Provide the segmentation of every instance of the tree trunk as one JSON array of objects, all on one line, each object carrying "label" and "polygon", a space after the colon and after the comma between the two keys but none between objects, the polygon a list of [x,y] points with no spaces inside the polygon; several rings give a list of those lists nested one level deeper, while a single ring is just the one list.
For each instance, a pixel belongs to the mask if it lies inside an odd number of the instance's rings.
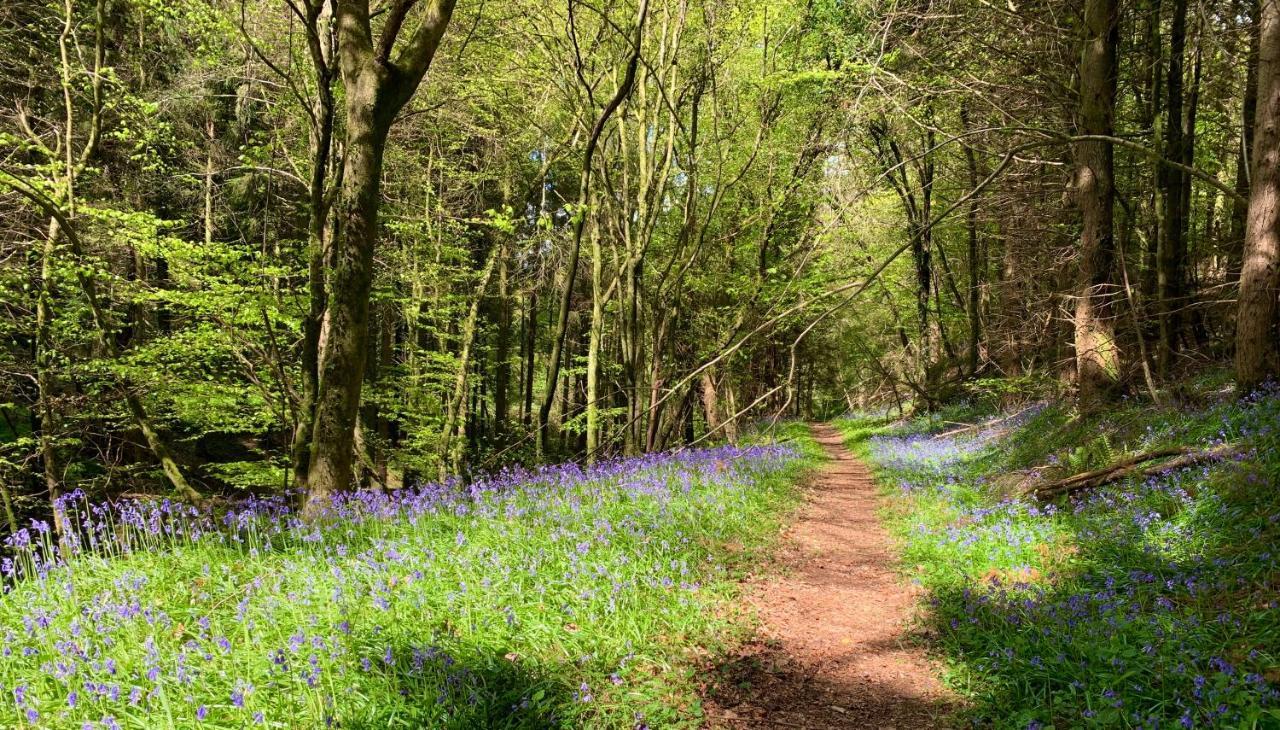
[{"label": "tree trunk", "polygon": [[[43,476],[50,503],[56,505],[61,493],[61,478],[56,446],[59,419],[53,405],[54,389],[54,361],[55,349],[52,334],[53,259],[56,253],[56,243],[62,232],[57,220],[50,220],[41,256],[40,283],[36,311],[35,357],[37,390],[37,407],[40,422],[39,439]],[[56,506],[53,512],[55,530],[60,537],[66,535],[65,515]]]},{"label": "tree trunk", "polygon": [[1238,386],[1243,390],[1251,389],[1277,373],[1277,291],[1280,286],[1280,0],[1262,0],[1259,21],[1258,101],[1254,129],[1255,138],[1252,159],[1253,176],[1246,229],[1237,318],[1236,353],[1236,374]]},{"label": "tree trunk", "polygon": [[522,345],[523,358],[521,365],[521,424],[527,428],[532,423],[534,374],[536,361],[537,312],[537,293],[533,289],[527,294],[526,311],[523,317],[524,324],[523,328]]},{"label": "tree trunk", "polygon": [[723,420],[723,426],[725,437],[730,444],[736,444],[738,439],[738,432],[736,419],[738,415],[737,410],[737,400],[735,390],[731,381],[726,376],[722,381],[727,403],[727,407],[724,412],[727,414],[727,418]]},{"label": "tree trunk", "polygon": [[718,431],[721,426],[718,397],[714,372],[714,368],[708,368],[700,374],[702,394],[702,401],[708,434],[712,434]]},{"label": "tree trunk", "polygon": [[[966,223],[968,243],[968,288],[966,304],[966,313],[969,325],[969,338],[967,352],[967,373],[974,376],[979,370],[979,354],[982,332],[981,314],[980,310],[981,292],[986,266],[986,262],[980,258],[980,250],[978,230],[978,197],[974,195],[969,202],[966,214]],[[976,156],[971,146],[966,144],[963,149],[965,155],[970,187],[976,190],[980,182]],[[969,108],[967,104],[962,103],[960,108],[961,124],[964,130],[970,130]]]},{"label": "tree trunk", "polygon": [[379,124],[374,114],[375,87],[347,81],[348,115],[342,191],[338,211],[339,240],[335,242],[326,313],[326,337],[320,356],[310,464],[308,472],[307,515],[314,515],[327,506],[335,493],[349,489],[353,483],[354,430],[364,372],[373,256],[376,239],[382,162],[389,124]]},{"label": "tree trunk", "polygon": [[493,404],[494,402],[493,430],[495,439],[502,441],[507,434],[510,407],[509,402],[511,371],[511,353],[512,307],[506,253],[505,249],[499,252],[497,318],[495,338],[495,357]]},{"label": "tree trunk", "polygon": [[[1143,126],[1150,129],[1152,149],[1162,150],[1164,136],[1163,127],[1162,104],[1164,82],[1163,49],[1164,41],[1161,31],[1161,0],[1148,0],[1144,7],[1146,18],[1145,29],[1147,54],[1150,59],[1149,70],[1144,80],[1149,102],[1143,109]],[[1145,301],[1155,302],[1157,298],[1158,247],[1162,236],[1164,213],[1164,197],[1160,190],[1164,166],[1157,160],[1151,170],[1150,191],[1147,198],[1151,211],[1140,271],[1140,293]]]},{"label": "tree trunk", "polygon": [[310,467],[312,441],[319,376],[319,355],[326,301],[325,265],[333,233],[330,223],[330,201],[329,192],[335,110],[333,90],[332,48],[320,42],[319,38],[330,36],[320,28],[321,18],[328,3],[319,2],[308,6],[309,31],[315,35],[316,41],[311,44],[312,69],[317,88],[312,110],[309,134],[309,158],[311,167],[308,185],[308,311],[302,322],[301,371],[301,389],[291,451],[293,485],[302,493],[307,492],[307,474]]},{"label": "tree trunk", "polygon": [[452,469],[455,475],[461,472],[466,420],[464,410],[472,348],[476,337],[479,310],[502,247],[500,243],[495,242],[492,246],[474,293],[466,318],[462,325],[461,339],[453,393],[449,403],[443,433],[439,476],[442,481],[448,476],[447,469]]},{"label": "tree trunk", "polygon": [[[1081,403],[1090,404],[1108,397],[1118,381],[1119,360],[1109,303],[1115,288],[1112,273],[1114,254],[1113,227],[1113,148],[1108,141],[1090,140],[1073,143],[1076,166],[1075,192],[1082,216],[1079,286],[1075,309],[1074,334],[1079,395]],[[1080,130],[1083,135],[1112,135],[1116,86],[1116,50],[1118,42],[1118,10],[1116,0],[1087,0],[1085,7],[1085,39],[1080,64]]]},{"label": "tree trunk", "polygon": [[[1161,165],[1159,189],[1165,206],[1157,255],[1157,291],[1160,308],[1160,368],[1162,375],[1167,375],[1177,350],[1182,327],[1182,309],[1185,305],[1186,209],[1184,185],[1190,183],[1184,172],[1169,165]],[[1187,0],[1174,0],[1170,40],[1170,56],[1167,77],[1167,100],[1165,125],[1165,160],[1183,162],[1186,155],[1183,112],[1184,79],[1183,75],[1186,35]]]},{"label": "tree trunk", "polygon": [[572,237],[553,339],[543,400],[538,413],[537,450],[539,454],[545,453],[549,432],[549,417],[556,393],[566,335],[574,281],[576,275],[590,194],[593,159],[600,140],[611,116],[630,94],[633,87],[640,58],[642,33],[648,7],[648,0],[641,0],[636,24],[631,41],[632,46],[623,80],[597,119],[587,139],[580,175],[578,201],[573,211]]},{"label": "tree trunk", "polygon": [[392,53],[403,21],[413,4],[412,0],[399,0],[390,6],[375,49],[368,0],[339,0],[337,5],[338,53],[345,94],[346,122],[343,169],[337,215],[338,240],[333,243],[324,325],[324,340],[319,351],[316,403],[303,515],[310,520],[325,512],[334,494],[351,488],[355,430],[365,361],[374,247],[377,241],[381,175],[387,136],[398,112],[412,97],[431,63],[452,13],[455,0],[433,0],[420,26],[393,60]]},{"label": "tree trunk", "polygon": [[[1248,16],[1249,26],[1249,45],[1245,86],[1242,106],[1240,139],[1236,149],[1236,191],[1242,197],[1247,199],[1250,193],[1250,163],[1253,146],[1254,128],[1257,104],[1259,47],[1259,5],[1257,0],[1249,0],[1246,4],[1249,8]],[[1227,277],[1229,282],[1238,282],[1243,259],[1243,247],[1248,214],[1248,203],[1236,199],[1232,205]]]},{"label": "tree trunk", "polygon": [[591,275],[592,299],[591,319],[589,325],[586,382],[586,460],[589,465],[596,462],[600,448],[600,406],[599,379],[601,342],[603,335],[605,304],[609,294],[605,292],[603,282],[603,255],[598,227],[593,226],[590,237],[591,241],[592,265]]}]

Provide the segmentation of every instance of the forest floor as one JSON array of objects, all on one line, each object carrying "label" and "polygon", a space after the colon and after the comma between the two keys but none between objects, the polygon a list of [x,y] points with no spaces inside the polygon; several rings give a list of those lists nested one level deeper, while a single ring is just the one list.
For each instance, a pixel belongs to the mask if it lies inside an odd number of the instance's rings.
[{"label": "forest floor", "polygon": [[907,625],[920,593],[901,580],[889,535],[878,520],[878,489],[866,465],[844,447],[841,435],[830,426],[816,425],[812,432],[830,459],[807,485],[806,504],[784,534],[780,558],[782,569],[749,588],[748,599],[762,622],[754,638],[718,667],[706,702],[709,727],[735,730],[746,728],[922,728],[942,726],[956,701],[939,680],[937,669],[907,635]]},{"label": "forest floor", "polygon": [[[885,414],[852,414],[835,422],[848,448],[868,465],[879,485],[881,523],[890,535],[898,570],[920,590],[911,627],[943,669],[942,679],[955,693],[953,724],[1014,730],[1078,727],[1280,728],[1280,496],[1280,387],[1238,395],[1224,378],[1208,372],[1187,385],[1189,396],[1158,405],[1135,397],[1086,414],[1064,400],[1009,402],[977,399],[906,418]],[[1146,472],[1047,501],[1027,496],[1030,489],[1155,453],[1207,452],[1216,449],[1232,456],[1191,464],[1154,460]]]}]

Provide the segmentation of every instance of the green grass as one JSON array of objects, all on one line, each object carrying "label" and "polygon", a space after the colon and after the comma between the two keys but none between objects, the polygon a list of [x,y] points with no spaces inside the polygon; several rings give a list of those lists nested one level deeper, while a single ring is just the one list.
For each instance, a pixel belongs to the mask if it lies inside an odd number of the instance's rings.
[{"label": "green grass", "polygon": [[491,490],[463,497],[447,490],[415,501],[360,502],[317,529],[263,507],[248,515],[243,529],[196,532],[203,518],[170,517],[152,505],[142,511],[174,529],[126,528],[114,513],[111,544],[48,571],[32,561],[32,552],[5,570],[25,572],[0,600],[0,725],[69,728],[418,727],[696,727],[702,719],[694,676],[702,657],[726,650],[752,626],[736,601],[739,573],[759,563],[797,497],[796,478],[815,461],[811,442],[792,428],[796,451],[716,449],[677,456],[646,457],[583,477],[572,467],[498,480]]},{"label": "green grass", "polygon": [[[900,546],[903,572],[928,590],[920,630],[945,663],[947,681],[969,701],[968,717],[979,725],[1007,727],[1280,727],[1280,562],[1280,398],[1274,390],[1240,401],[1223,390],[1164,409],[1129,401],[1101,414],[1083,417],[1062,406],[1039,406],[992,428],[935,438],[952,427],[943,421],[974,420],[991,415],[972,408],[960,418],[930,417],[904,422],[858,417],[840,423],[850,445],[872,462],[887,497],[886,519]],[[1225,441],[1243,445],[1242,459],[1195,467],[1155,478],[1126,480],[1055,504],[1041,504],[1016,496],[1026,480],[1064,476],[1106,464],[1122,455],[1167,445],[1205,446]]]}]

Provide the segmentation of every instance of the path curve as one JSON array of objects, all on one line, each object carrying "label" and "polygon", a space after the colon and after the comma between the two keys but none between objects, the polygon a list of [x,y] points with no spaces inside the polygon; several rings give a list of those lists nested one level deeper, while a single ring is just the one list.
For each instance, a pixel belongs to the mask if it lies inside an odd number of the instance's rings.
[{"label": "path curve", "polygon": [[877,517],[877,491],[868,468],[845,448],[839,433],[828,425],[813,425],[812,431],[830,459],[807,486],[807,500],[795,523],[784,534],[781,575],[770,576],[747,592],[763,623],[756,637],[735,655],[715,669],[706,702],[708,727],[727,730],[786,727],[819,729],[868,728],[906,730],[941,727],[954,700],[937,679],[937,669],[920,649],[907,642],[906,625],[918,595],[894,570],[894,558],[889,537]]}]

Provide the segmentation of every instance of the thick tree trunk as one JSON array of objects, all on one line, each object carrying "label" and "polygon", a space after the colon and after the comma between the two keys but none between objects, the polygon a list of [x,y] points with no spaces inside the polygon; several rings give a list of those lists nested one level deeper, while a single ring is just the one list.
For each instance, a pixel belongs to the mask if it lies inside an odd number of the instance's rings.
[{"label": "thick tree trunk", "polygon": [[429,67],[450,20],[455,0],[433,0],[416,32],[392,58],[398,35],[414,1],[398,0],[390,5],[376,45],[371,28],[369,0],[339,0],[337,4],[338,54],[345,94],[346,128],[343,168],[337,214],[338,241],[333,242],[322,340],[318,359],[316,400],[303,516],[311,520],[326,511],[334,494],[353,487],[354,434],[364,372],[374,245],[377,238],[382,166],[387,136],[398,112],[411,98]]},{"label": "thick tree trunk", "polygon": [[1253,174],[1246,230],[1237,319],[1236,354],[1236,373],[1238,387],[1247,390],[1276,375],[1279,357],[1277,341],[1277,295],[1280,288],[1280,0],[1262,0],[1259,22],[1259,51],[1257,100],[1252,161]]},{"label": "thick tree trunk", "polygon": [[371,78],[362,83],[347,79],[347,129],[342,190],[338,212],[339,239],[333,246],[333,257],[326,313],[326,338],[318,361],[318,379],[305,514],[313,517],[328,506],[334,494],[353,487],[354,430],[364,372],[374,245],[376,241],[382,162],[389,125],[378,122],[374,106],[376,91]]},{"label": "thick tree trunk", "polygon": [[726,440],[731,444],[736,444],[738,439],[738,433],[736,420],[738,415],[736,393],[732,382],[726,377],[722,381],[727,403],[727,407],[724,412],[727,416],[723,420],[723,427]]},{"label": "thick tree trunk", "polygon": [[[1116,289],[1112,274],[1114,254],[1113,227],[1113,148],[1109,142],[1091,140],[1074,143],[1076,167],[1075,191],[1083,220],[1078,291],[1075,306],[1074,335],[1079,396],[1082,403],[1090,404],[1108,397],[1118,381],[1119,359],[1109,302]],[[1083,135],[1112,135],[1116,85],[1116,51],[1118,39],[1118,10],[1116,0],[1087,0],[1085,7],[1085,39],[1080,64],[1080,99],[1079,126]]]},{"label": "thick tree trunk", "polygon": [[708,434],[713,434],[719,430],[721,426],[719,410],[719,399],[715,379],[714,368],[706,368],[700,376],[702,395],[702,402]]}]

